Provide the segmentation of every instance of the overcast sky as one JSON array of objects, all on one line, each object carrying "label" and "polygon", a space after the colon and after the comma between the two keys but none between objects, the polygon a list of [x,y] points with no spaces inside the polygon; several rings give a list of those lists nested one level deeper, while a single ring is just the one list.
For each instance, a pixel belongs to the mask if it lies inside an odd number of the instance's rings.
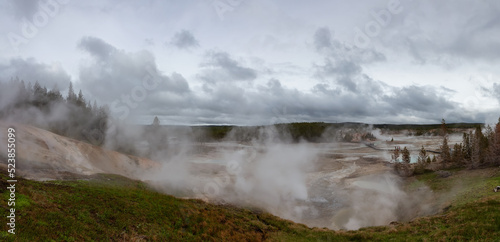
[{"label": "overcast sky", "polygon": [[142,1],[68,0],[0,0],[0,81],[7,81],[16,76],[28,82],[38,81],[49,88],[59,88],[65,96],[70,81],[90,100],[109,105],[115,118],[150,124],[157,115],[163,124],[233,124],[246,125],[304,121],[390,123],[438,123],[443,117],[449,122],[497,122],[500,111],[500,0],[422,0],[365,0],[361,1],[325,0],[304,1],[294,0],[146,0]]}]

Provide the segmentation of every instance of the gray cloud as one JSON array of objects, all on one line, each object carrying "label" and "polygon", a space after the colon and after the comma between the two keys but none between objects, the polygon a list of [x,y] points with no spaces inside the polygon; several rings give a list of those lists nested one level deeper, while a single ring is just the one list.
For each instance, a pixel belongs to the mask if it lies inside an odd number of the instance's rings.
[{"label": "gray cloud", "polygon": [[150,52],[127,53],[115,48],[99,39],[95,39],[85,49],[93,54],[95,59],[102,59],[101,53],[115,50],[104,63],[98,63],[82,69],[80,79],[85,81],[86,88],[98,96],[111,97],[124,103],[123,96],[132,94],[149,68],[149,74],[162,81],[161,88],[148,91],[146,100],[138,105],[142,114],[162,115],[167,119],[179,122],[183,119],[193,122],[214,123],[232,123],[249,124],[268,123],[272,121],[355,121],[392,122],[396,120],[412,122],[430,120],[438,122],[442,117],[452,120],[466,120],[476,121],[484,116],[466,116],[456,111],[458,105],[447,99],[448,89],[414,85],[400,88],[396,88],[371,78],[364,73],[361,65],[384,60],[383,55],[371,50],[368,56],[365,51],[352,48],[330,38],[329,30],[318,30],[315,36],[317,49],[325,51],[325,64],[318,68],[324,78],[332,78],[332,83],[320,83],[313,86],[310,92],[299,90],[285,86],[282,81],[276,78],[269,79],[266,84],[253,87],[246,86],[241,81],[254,80],[258,75],[258,71],[244,66],[242,61],[236,61],[228,53],[221,51],[209,51],[200,66],[198,77],[210,84],[204,93],[191,92],[188,82],[181,74],[174,73],[170,76],[163,75],[157,70],[154,58]]},{"label": "gray cloud", "polygon": [[359,84],[358,82],[360,74],[362,76],[362,64],[367,64],[375,62],[385,61],[385,57],[382,53],[369,49],[362,49],[344,44],[333,38],[329,28],[320,28],[315,33],[313,37],[316,51],[324,56],[324,64],[315,64],[316,76],[322,79],[332,81],[341,86],[345,90],[352,92],[357,92]]},{"label": "gray cloud", "polygon": [[[86,97],[111,105],[116,103],[142,115],[163,115],[179,122],[230,123],[268,123],[273,117],[279,120],[303,121],[432,122],[446,116],[452,121],[481,121],[485,116],[482,111],[472,110],[465,104],[450,101],[473,95],[466,88],[485,84],[469,82],[465,77],[479,73],[492,73],[484,99],[500,100],[500,86],[491,81],[498,78],[496,69],[500,47],[500,2],[491,0],[472,2],[467,0],[419,1],[401,1],[403,12],[391,16],[391,20],[369,39],[372,44],[362,49],[352,44],[357,28],[364,30],[367,23],[378,23],[372,13],[386,8],[387,1],[363,1],[362,5],[340,2],[318,1],[314,6],[306,4],[287,4],[282,0],[278,0],[278,4],[264,5],[260,2],[238,7],[239,13],[221,22],[214,12],[210,13],[211,5],[203,2],[200,9],[185,3],[151,1],[146,4],[138,4],[127,1],[117,4],[110,1],[75,1],[65,6],[66,12],[51,19],[50,25],[29,29],[19,21],[23,17],[31,18],[38,10],[38,1],[14,1],[1,3],[0,28],[6,33],[12,32],[21,35],[26,31],[39,31],[17,54],[10,48],[4,48],[4,61],[0,66],[0,78],[4,81],[17,76],[28,81],[38,81],[49,88],[56,85],[65,89],[72,78],[62,69],[71,70],[76,90],[81,87]],[[160,85],[150,88],[144,88],[149,80],[157,81]],[[165,48],[154,41],[161,39],[172,48]],[[196,34],[187,30],[193,28],[193,21],[204,23],[196,25]],[[0,46],[9,46],[8,39],[4,37]],[[395,75],[391,75],[392,68],[400,68]],[[428,87],[420,83],[425,83],[438,83]],[[61,61],[62,65],[46,64]],[[82,52],[85,59],[78,63]],[[467,64],[467,68],[452,68]],[[411,77],[405,79],[405,69]],[[190,49],[205,55],[193,54]],[[146,47],[148,51],[136,51]],[[173,48],[189,51],[173,51]],[[494,109],[491,105],[483,110]],[[35,56],[39,63],[30,57]]]},{"label": "gray cloud", "polygon": [[320,51],[325,48],[327,49],[332,47],[332,36],[330,30],[327,28],[320,28],[315,32],[314,37],[314,44],[317,51]]},{"label": "gray cloud", "polygon": [[333,60],[329,58],[325,58],[323,65],[317,66],[317,76],[322,77],[320,78],[328,79],[333,77],[333,81],[347,90],[353,92],[357,92],[357,85],[355,80],[354,80],[357,75],[361,74],[362,69],[360,65],[356,63],[346,60]]},{"label": "gray cloud", "polygon": [[487,88],[483,87],[482,90],[486,93],[497,99],[499,104],[500,104],[500,84],[498,83],[493,83],[492,87],[491,88]]},{"label": "gray cloud", "polygon": [[334,36],[328,28],[320,28],[314,33],[313,39],[315,46],[317,52],[331,58],[336,59],[342,59],[354,62],[361,64],[368,64],[377,62],[381,62],[387,60],[384,54],[374,49],[366,48],[359,48],[355,46],[349,45],[338,40],[334,38]]},{"label": "gray cloud", "polygon": [[496,96],[499,100],[500,103],[500,84],[496,83],[494,83],[493,86],[494,94],[495,92]]},{"label": "gray cloud", "polygon": [[202,110],[203,115],[207,115],[214,120],[225,120],[229,117],[244,124],[253,123],[287,122],[304,121],[323,121],[327,122],[338,121],[348,121],[365,119],[370,116],[379,116],[376,109],[383,106],[374,97],[375,95],[358,95],[351,93],[341,93],[337,90],[333,89],[329,89],[329,85],[323,84],[317,85],[312,92],[306,92],[284,86],[280,80],[276,79],[271,79],[264,85],[258,85],[256,89],[241,88],[235,83],[223,83],[214,85],[213,90],[205,99],[197,100],[198,104],[197,107]]},{"label": "gray cloud", "polygon": [[172,38],[169,44],[173,45],[180,49],[186,49],[195,48],[200,46],[198,41],[191,32],[190,32],[186,30],[182,30],[179,32],[175,33],[175,34]]},{"label": "gray cloud", "polygon": [[449,47],[442,50],[447,51],[451,54],[463,57],[476,59],[499,60],[500,50],[500,41],[497,40],[500,38],[500,3],[497,1],[485,1],[485,4],[478,4],[468,1],[460,1],[458,7],[453,4],[440,6],[442,11],[453,12],[461,15],[462,21],[458,21],[457,28],[462,29],[458,32],[453,33],[453,38],[449,43]]},{"label": "gray cloud", "polygon": [[151,38],[145,38],[144,40],[144,44],[147,46],[154,46],[155,44],[154,40]]},{"label": "gray cloud", "polygon": [[94,96],[105,103],[111,103],[112,107],[125,107],[138,113],[147,113],[150,108],[149,105],[151,100],[157,99],[161,95],[165,99],[187,94],[191,92],[189,85],[185,78],[178,73],[174,73],[170,76],[161,73],[158,69],[154,56],[148,51],[142,51],[134,53],[130,53],[117,49],[111,45],[95,37],[86,37],[80,42],[80,46],[92,56],[94,61],[80,68],[80,78],[82,87]]},{"label": "gray cloud", "polygon": [[446,112],[447,110],[451,110],[458,106],[457,104],[447,100],[442,96],[432,87],[418,86],[413,85],[408,87],[398,88],[394,89],[394,94],[385,97],[385,102],[392,104],[391,114],[404,113],[408,114],[427,113],[425,112],[433,113],[442,114]]},{"label": "gray cloud", "polygon": [[257,71],[249,67],[245,67],[240,63],[232,58],[228,53],[220,51],[210,51],[206,54],[204,62],[200,66],[206,69],[200,76],[200,78],[210,83],[213,83],[221,81],[251,81],[257,78]]},{"label": "gray cloud", "polygon": [[33,16],[38,10],[40,1],[38,0],[17,0],[15,1],[11,1],[12,6],[15,13],[15,16],[19,19],[26,18],[30,20],[32,20]]},{"label": "gray cloud", "polygon": [[29,82],[34,83],[37,81],[42,85],[51,88],[56,87],[60,89],[66,88],[71,80],[71,78],[65,70],[58,64],[49,65],[42,63],[38,62],[33,58],[26,59],[18,58],[12,58],[8,63],[4,64],[0,64],[0,81],[6,81],[17,77],[27,83]]},{"label": "gray cloud", "polygon": [[[498,61],[500,54],[500,40],[500,2],[488,0],[477,2],[463,0],[449,1],[428,1],[406,2],[403,14],[394,17],[393,21],[381,35],[376,38],[382,45],[399,53],[408,53],[419,64],[437,64],[447,68],[454,68],[464,63],[464,58],[468,60]],[[442,18],[442,13],[446,13],[446,18]],[[425,9],[434,9],[431,12]]]},{"label": "gray cloud", "polygon": [[101,39],[95,37],[89,36],[85,37],[83,37],[78,45],[79,48],[87,52],[93,56],[98,58],[102,60],[106,60],[110,55],[117,51],[117,49],[111,45],[107,43]]},{"label": "gray cloud", "polygon": [[487,117],[486,113],[477,111],[471,112],[464,110],[460,104],[449,100],[447,95],[448,91],[442,91],[438,88],[430,86],[420,86],[412,85],[400,88],[392,88],[392,94],[383,95],[381,100],[385,105],[376,108],[380,116],[386,116],[393,120],[400,120],[400,122],[431,122],[438,123],[441,118],[445,118],[449,122],[485,122]]},{"label": "gray cloud", "polygon": [[330,84],[321,83],[320,84],[316,84],[312,89],[312,92],[315,93],[322,93],[326,95],[331,95],[331,96],[335,95],[339,95],[341,92],[341,90],[337,89],[331,89],[329,85]]}]

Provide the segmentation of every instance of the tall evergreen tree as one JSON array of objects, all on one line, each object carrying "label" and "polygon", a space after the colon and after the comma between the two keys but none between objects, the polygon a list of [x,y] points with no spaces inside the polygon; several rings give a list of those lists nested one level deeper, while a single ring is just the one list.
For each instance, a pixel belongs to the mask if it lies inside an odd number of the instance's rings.
[{"label": "tall evergreen tree", "polygon": [[75,104],[77,100],[77,97],[73,89],[73,85],[72,82],[70,82],[68,92],[67,98],[66,100],[70,103],[71,103]]},{"label": "tall evergreen tree", "polygon": [[460,144],[456,143],[453,148],[452,156],[451,159],[452,163],[456,166],[461,166],[465,163],[463,163],[464,159],[463,158],[463,154],[462,149],[463,151],[462,144]]},{"label": "tall evergreen tree", "polygon": [[472,141],[472,149],[471,164],[473,168],[475,168],[483,165],[484,164],[487,151],[488,147],[488,141],[486,137],[483,134],[479,125],[478,127],[476,127]]},{"label": "tall evergreen tree", "polygon": [[400,147],[397,147],[397,145],[393,151],[392,158],[392,160],[395,162],[399,162],[400,152]]},{"label": "tall evergreen tree", "polygon": [[400,174],[403,173],[401,174],[405,176],[409,176],[413,175],[413,171],[410,163],[411,163],[411,159],[410,152],[405,146],[401,152],[402,158],[401,170]]},{"label": "tall evergreen tree", "polygon": [[80,89],[76,102],[76,104],[81,107],[84,108],[86,107],[86,102],[84,96],[83,98],[83,94],[81,90]]},{"label": "tall evergreen tree", "polygon": [[63,100],[62,94],[60,92],[57,87],[57,85],[56,85],[47,93],[48,99],[52,102],[57,102]]},{"label": "tall evergreen tree", "polygon": [[[430,162],[430,159],[428,155],[427,156],[427,152],[423,146],[422,147],[420,151],[417,159],[417,163],[415,167],[415,173],[421,174],[424,173],[425,169]],[[429,159],[429,162],[426,161],[428,161]]]},{"label": "tall evergreen tree", "polygon": [[490,138],[489,144],[489,148],[488,159],[489,163],[493,165],[500,165],[500,117],[495,127]]},{"label": "tall evergreen tree", "polygon": [[31,82],[28,82],[28,84],[26,88],[27,92],[31,94],[33,91],[33,86]]},{"label": "tall evergreen tree", "polygon": [[442,136],[447,136],[447,128],[446,123],[444,117],[441,122],[441,130]]},{"label": "tall evergreen tree", "polygon": [[19,83],[19,89],[18,96],[18,100],[17,100],[20,105],[24,105],[28,103],[30,99],[31,93],[30,95],[31,90],[27,89],[25,84],[24,80],[21,80]]},{"label": "tall evergreen tree", "polygon": [[440,151],[440,159],[443,165],[444,166],[445,166],[451,163],[451,158],[450,149],[448,145],[448,137],[445,135],[443,139],[442,146],[441,144]]},{"label": "tall evergreen tree", "polygon": [[95,113],[97,113],[99,111],[98,108],[96,100],[95,99],[92,107],[92,111]]},{"label": "tall evergreen tree", "polygon": [[463,160],[465,164],[469,164],[471,163],[472,149],[471,136],[472,138],[471,133],[467,134],[468,133],[463,133],[462,150],[462,154]]},{"label": "tall evergreen tree", "polygon": [[159,126],[160,124],[160,122],[157,116],[155,116],[155,117],[152,124],[154,126]]},{"label": "tall evergreen tree", "polygon": [[49,100],[48,101],[47,93],[47,89],[39,84],[37,80],[33,88],[33,102],[35,106],[42,109],[43,108],[45,108]]},{"label": "tall evergreen tree", "polygon": [[401,153],[402,155],[402,160],[405,164],[409,164],[411,163],[411,159],[409,150],[405,146]]}]

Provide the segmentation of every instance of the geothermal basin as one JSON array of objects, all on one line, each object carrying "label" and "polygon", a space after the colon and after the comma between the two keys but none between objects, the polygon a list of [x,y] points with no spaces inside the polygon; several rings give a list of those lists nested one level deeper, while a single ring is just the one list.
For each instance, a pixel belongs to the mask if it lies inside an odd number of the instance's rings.
[{"label": "geothermal basin", "polygon": [[[152,175],[151,183],[164,192],[179,196],[202,199],[211,203],[228,204],[266,211],[283,218],[315,227],[353,230],[368,226],[387,225],[394,221],[408,221],[414,218],[436,213],[443,207],[436,203],[436,197],[430,189],[422,185],[408,189],[403,179],[393,172],[390,149],[396,146],[407,146],[415,157],[422,145],[431,150],[438,150],[441,141],[441,137],[409,137],[402,135],[394,138],[395,142],[377,141],[370,144],[341,142],[329,143],[308,143],[292,144],[220,142],[196,144],[177,144],[173,145],[178,152],[162,164],[163,168]],[[459,142],[460,136],[451,137],[450,142]]]}]

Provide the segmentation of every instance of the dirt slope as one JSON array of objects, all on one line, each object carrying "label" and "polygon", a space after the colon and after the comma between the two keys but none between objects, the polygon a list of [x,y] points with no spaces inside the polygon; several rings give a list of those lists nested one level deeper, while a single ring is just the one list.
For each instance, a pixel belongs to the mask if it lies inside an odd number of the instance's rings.
[{"label": "dirt slope", "polygon": [[59,179],[70,173],[86,175],[98,173],[110,173],[123,175],[132,178],[139,178],[143,172],[159,167],[159,164],[148,159],[126,155],[55,134],[32,126],[19,124],[7,123],[0,121],[0,157],[2,160],[2,165],[6,165],[7,149],[7,132],[8,128],[14,128],[16,136],[16,170],[17,174],[29,179],[46,180],[44,179]]}]

